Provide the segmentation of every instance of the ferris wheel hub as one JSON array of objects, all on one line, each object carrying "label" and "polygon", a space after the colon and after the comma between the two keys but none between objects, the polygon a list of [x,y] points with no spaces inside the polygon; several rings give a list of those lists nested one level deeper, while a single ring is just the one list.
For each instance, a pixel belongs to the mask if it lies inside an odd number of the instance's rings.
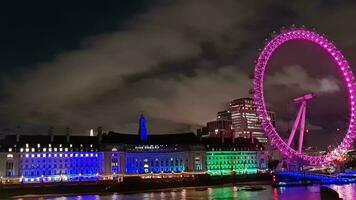
[{"label": "ferris wheel hub", "polygon": [[293,101],[295,103],[302,103],[302,102],[311,100],[315,95],[312,93],[308,93],[310,94],[306,94],[300,97],[295,98]]}]

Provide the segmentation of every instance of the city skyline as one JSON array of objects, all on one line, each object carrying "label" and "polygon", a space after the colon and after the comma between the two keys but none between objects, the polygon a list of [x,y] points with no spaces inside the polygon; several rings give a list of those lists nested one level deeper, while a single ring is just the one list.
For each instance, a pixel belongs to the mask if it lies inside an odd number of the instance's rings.
[{"label": "city skyline", "polygon": [[[15,5],[7,4],[8,9],[2,14],[7,16],[2,23],[7,29],[1,33],[7,40],[3,42],[0,64],[2,66],[0,128],[16,131],[18,125],[26,133],[39,132],[46,133],[49,127],[55,127],[55,131],[64,132],[65,127],[70,127],[73,133],[87,134],[90,129],[101,125],[106,130],[136,133],[137,116],[142,113],[146,115],[150,125],[148,129],[153,133],[170,133],[195,130],[206,122],[214,119],[216,112],[224,109],[225,102],[242,97],[247,97],[252,86],[249,76],[253,72],[254,62],[266,36],[284,26],[288,27],[293,25],[313,27],[329,36],[345,53],[352,66],[355,61],[354,51],[355,45],[344,35],[356,28],[353,24],[345,26],[337,22],[353,18],[354,2],[321,1],[305,6],[301,3],[295,2],[292,6],[282,1],[249,4],[241,2],[229,1],[218,3],[214,1],[168,2],[157,1],[150,3],[127,3],[111,1],[98,7],[94,5],[77,3],[71,5],[69,10],[65,3],[58,4],[56,9],[45,3],[40,8],[31,2],[20,14],[9,13]],[[277,126],[284,131],[295,115],[295,109],[291,103],[292,98],[307,90],[311,90],[317,93],[318,97],[310,108],[316,110],[315,115],[310,115],[308,127],[315,135],[330,134],[328,130],[345,129],[346,107],[338,106],[344,104],[344,99],[332,96],[342,97],[343,87],[339,82],[339,77],[334,77],[333,64],[325,59],[324,54],[310,44],[305,52],[305,44],[291,44],[287,47],[280,49],[271,62],[271,67],[269,84],[271,88],[266,94],[272,110],[276,111],[278,118]],[[304,80],[297,90],[286,95],[282,91],[290,91],[290,86],[295,84],[298,79]],[[332,23],[321,23],[320,18],[328,18]],[[316,66],[324,66],[323,74]],[[335,13],[333,17],[327,17],[329,12]],[[327,113],[323,106],[331,107]],[[92,16],[94,9],[99,14]],[[30,9],[37,10],[30,14]],[[340,13],[351,13],[344,16]],[[275,12],[268,12],[271,8]]]},{"label": "city skyline", "polygon": [[1,3],[0,11],[0,199],[155,199],[275,199],[356,199],[356,185],[356,41],[353,34],[356,30],[356,0],[317,0],[313,1],[257,0],[176,0],[126,1],[108,0],[91,2],[77,1],[8,1]]}]

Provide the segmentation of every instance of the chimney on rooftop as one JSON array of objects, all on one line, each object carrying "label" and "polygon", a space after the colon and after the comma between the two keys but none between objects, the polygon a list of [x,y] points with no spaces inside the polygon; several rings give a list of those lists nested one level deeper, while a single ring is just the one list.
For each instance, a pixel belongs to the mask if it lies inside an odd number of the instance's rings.
[{"label": "chimney on rooftop", "polygon": [[102,140],[102,138],[103,130],[101,126],[100,125],[97,129],[97,131],[98,143],[101,144]]},{"label": "chimney on rooftop", "polygon": [[221,131],[221,142],[224,143],[225,137],[224,131]]},{"label": "chimney on rooftop", "polygon": [[55,128],[51,127],[48,129],[48,133],[50,137],[50,141],[51,143],[54,142],[54,134],[53,136],[54,129]]},{"label": "chimney on rooftop", "polygon": [[70,141],[70,129],[68,126],[66,129],[66,142],[69,143]]},{"label": "chimney on rooftop", "polygon": [[17,126],[16,135],[16,143],[19,143],[20,139],[20,133],[21,129],[20,126]]},{"label": "chimney on rooftop", "polygon": [[234,145],[235,142],[236,134],[237,133],[233,132],[232,137],[232,142]]}]

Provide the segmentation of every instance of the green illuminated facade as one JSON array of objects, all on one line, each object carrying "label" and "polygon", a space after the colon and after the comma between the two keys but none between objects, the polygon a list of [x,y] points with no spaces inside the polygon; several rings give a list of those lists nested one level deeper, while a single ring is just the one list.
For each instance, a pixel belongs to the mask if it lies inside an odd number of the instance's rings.
[{"label": "green illuminated facade", "polygon": [[259,167],[258,160],[257,151],[225,151],[221,150],[217,151],[212,150],[206,152],[207,172],[211,175],[230,175],[237,174],[235,175],[250,174],[256,174]]}]

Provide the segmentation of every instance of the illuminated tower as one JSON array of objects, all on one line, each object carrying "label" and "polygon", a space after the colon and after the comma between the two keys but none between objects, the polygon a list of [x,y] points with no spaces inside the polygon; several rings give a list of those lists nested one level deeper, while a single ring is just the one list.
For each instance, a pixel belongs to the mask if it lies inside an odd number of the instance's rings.
[{"label": "illuminated tower", "polygon": [[147,134],[146,122],[145,118],[143,114],[141,114],[139,120],[139,133],[141,142],[145,143],[147,140],[147,136],[148,132]]}]

